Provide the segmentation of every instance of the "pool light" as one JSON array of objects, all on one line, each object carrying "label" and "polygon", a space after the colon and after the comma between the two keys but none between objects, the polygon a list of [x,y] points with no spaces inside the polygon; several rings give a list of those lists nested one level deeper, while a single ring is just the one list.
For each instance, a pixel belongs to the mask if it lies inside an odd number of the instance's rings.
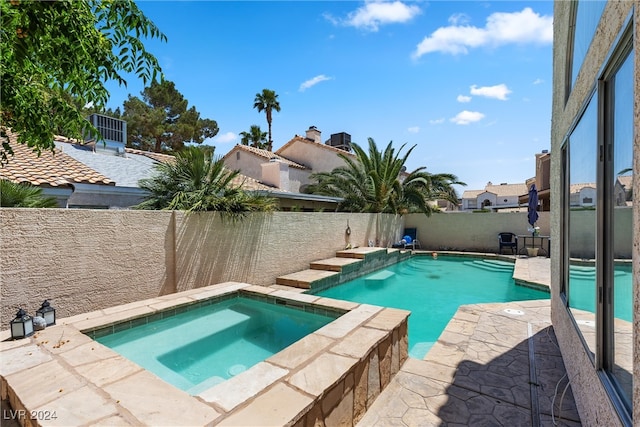
[{"label": "pool light", "polygon": [[55,325],[56,317],[55,313],[55,309],[50,304],[48,300],[44,300],[41,306],[36,312],[36,316],[44,318],[46,322],[46,326]]},{"label": "pool light", "polygon": [[15,318],[10,322],[11,330],[11,335],[13,339],[19,339],[27,337],[33,335],[34,331],[33,321],[32,317],[27,314],[21,307],[17,313]]}]

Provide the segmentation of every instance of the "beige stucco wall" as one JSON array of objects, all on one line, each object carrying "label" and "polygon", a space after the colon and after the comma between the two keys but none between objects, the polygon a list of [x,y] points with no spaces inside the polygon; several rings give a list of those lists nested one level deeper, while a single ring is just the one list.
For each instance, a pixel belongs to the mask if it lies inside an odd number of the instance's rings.
[{"label": "beige stucco wall", "polygon": [[[636,45],[639,35],[637,22],[640,17],[640,1],[609,2],[606,6],[594,39],[573,89],[565,104],[567,53],[568,41],[571,35],[569,16],[572,2],[556,1],[554,8],[554,38],[553,91],[551,147],[552,158],[551,165],[551,232],[553,236],[560,236],[561,224],[561,177],[563,173],[561,153],[561,146],[587,96],[593,88],[599,71],[631,10],[635,7]],[[552,319],[583,425],[619,425],[620,421],[611,402],[607,397],[603,386],[592,363],[587,354],[559,294],[561,283],[560,258],[552,257]],[[640,135],[638,95],[640,91],[638,53],[636,49],[635,64],[635,138],[634,145],[635,167],[634,176],[640,171],[638,134]],[[637,382],[639,372],[638,361],[640,346],[636,337],[634,347],[634,419],[640,419],[640,388]],[[634,214],[633,258],[640,259],[639,239],[640,235],[638,224],[640,210],[636,201],[633,206]],[[639,313],[638,297],[639,287],[637,262],[634,266],[634,313]],[[552,252],[560,253],[560,239],[552,239]],[[638,330],[638,316],[634,314],[634,331]],[[640,190],[637,179],[633,185],[635,194]]]},{"label": "beige stucco wall", "polygon": [[[327,172],[345,164],[343,160],[338,155],[339,151],[327,147],[322,144],[310,142],[298,141],[279,150],[278,154],[286,158],[311,168],[312,173],[323,172]],[[302,185],[309,184],[308,176],[306,181],[302,181]]]},{"label": "beige stucco wall", "polygon": [[[497,235],[501,232],[512,232],[519,235],[529,235],[528,229],[529,225],[526,212],[506,213],[482,213],[461,212],[444,214],[446,213],[433,214],[428,217],[422,214],[411,214],[406,217],[406,227],[418,227],[418,238],[423,249],[434,250],[460,250],[486,252],[497,252],[499,248]],[[539,220],[535,223],[540,227],[540,235],[549,236],[549,221],[550,217],[548,212],[539,212]]]},{"label": "beige stucco wall", "polygon": [[348,223],[352,231],[350,243],[364,247],[369,239],[376,240],[376,230],[382,245],[390,244],[403,223],[400,216],[367,214],[279,212],[249,215],[241,222],[222,221],[216,213],[186,214],[180,212],[41,209],[0,209],[0,280],[1,292],[0,329],[6,329],[20,306],[33,314],[45,298],[51,299],[60,316],[68,316],[225,281],[240,281],[261,285],[273,285],[277,276],[308,268],[310,261],[331,257],[349,242],[344,234]]}]

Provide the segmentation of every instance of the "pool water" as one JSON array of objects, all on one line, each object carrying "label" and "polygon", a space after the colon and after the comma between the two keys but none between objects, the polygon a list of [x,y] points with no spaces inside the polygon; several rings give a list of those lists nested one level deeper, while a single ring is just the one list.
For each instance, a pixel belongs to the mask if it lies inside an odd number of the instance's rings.
[{"label": "pool water", "polygon": [[[578,309],[595,313],[596,307],[596,266],[571,265],[569,273],[569,303],[571,307]],[[632,322],[633,308],[633,297],[632,268],[631,263],[615,265],[614,271],[614,284],[613,288],[614,296],[614,316],[628,322]]]},{"label": "pool water", "polygon": [[493,303],[550,298],[550,293],[516,285],[513,280],[513,264],[502,261],[440,256],[436,259],[425,256],[415,256],[410,259],[371,274],[317,293],[322,296],[408,310],[412,312],[409,318],[409,356],[422,359],[437,340],[443,330],[461,305],[484,303]]},{"label": "pool water", "polygon": [[101,337],[96,340],[136,363],[177,387],[195,395],[242,372],[330,322],[336,319],[333,317],[242,297],[238,297],[206,306],[195,308],[186,312]]}]

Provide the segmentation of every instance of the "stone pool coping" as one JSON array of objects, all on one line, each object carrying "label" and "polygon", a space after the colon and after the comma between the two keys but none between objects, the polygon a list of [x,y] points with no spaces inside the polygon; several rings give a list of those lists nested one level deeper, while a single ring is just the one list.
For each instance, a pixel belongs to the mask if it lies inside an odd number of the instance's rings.
[{"label": "stone pool coping", "polygon": [[[8,331],[0,332],[0,380],[2,400],[8,400],[15,414],[21,415],[20,423],[27,426],[40,425],[281,425],[312,426],[321,420],[328,424],[356,424],[408,357],[407,325],[408,311],[361,304],[236,282],[228,282],[96,311],[58,320],[57,324],[23,340],[8,340]],[[128,322],[164,311],[195,304],[210,298],[220,298],[234,293],[269,299],[300,308],[346,313],[337,319],[235,377],[193,396],[169,384],[82,333]]]}]

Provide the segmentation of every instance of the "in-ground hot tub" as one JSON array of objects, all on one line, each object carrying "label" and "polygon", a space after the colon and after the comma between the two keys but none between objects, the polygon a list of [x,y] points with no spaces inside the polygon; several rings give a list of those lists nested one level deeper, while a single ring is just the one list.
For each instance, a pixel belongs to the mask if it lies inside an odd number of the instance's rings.
[{"label": "in-ground hot tub", "polygon": [[93,331],[91,335],[99,342],[131,360],[173,385],[194,395],[241,373],[337,318],[339,313],[331,312],[318,313],[282,304],[270,304],[262,298],[236,295],[232,298],[209,299],[191,306],[187,310],[176,314],[174,309],[138,319],[137,324],[124,329],[117,324],[105,329]]},{"label": "in-ground hot tub", "polygon": [[[28,338],[11,342],[8,331],[0,332],[0,388],[3,400],[7,400],[24,426],[47,425],[35,417],[43,411],[56,414],[57,425],[173,425],[177,426],[252,425],[315,426],[321,421],[328,425],[356,424],[407,358],[407,311],[356,303],[236,282],[228,282],[87,313],[64,319]],[[170,384],[153,373],[94,340],[91,336],[107,334],[134,327],[152,320],[189,311],[194,306],[238,297],[249,297],[276,306],[281,306],[337,318],[245,371],[219,384],[213,385],[194,396]]]}]

